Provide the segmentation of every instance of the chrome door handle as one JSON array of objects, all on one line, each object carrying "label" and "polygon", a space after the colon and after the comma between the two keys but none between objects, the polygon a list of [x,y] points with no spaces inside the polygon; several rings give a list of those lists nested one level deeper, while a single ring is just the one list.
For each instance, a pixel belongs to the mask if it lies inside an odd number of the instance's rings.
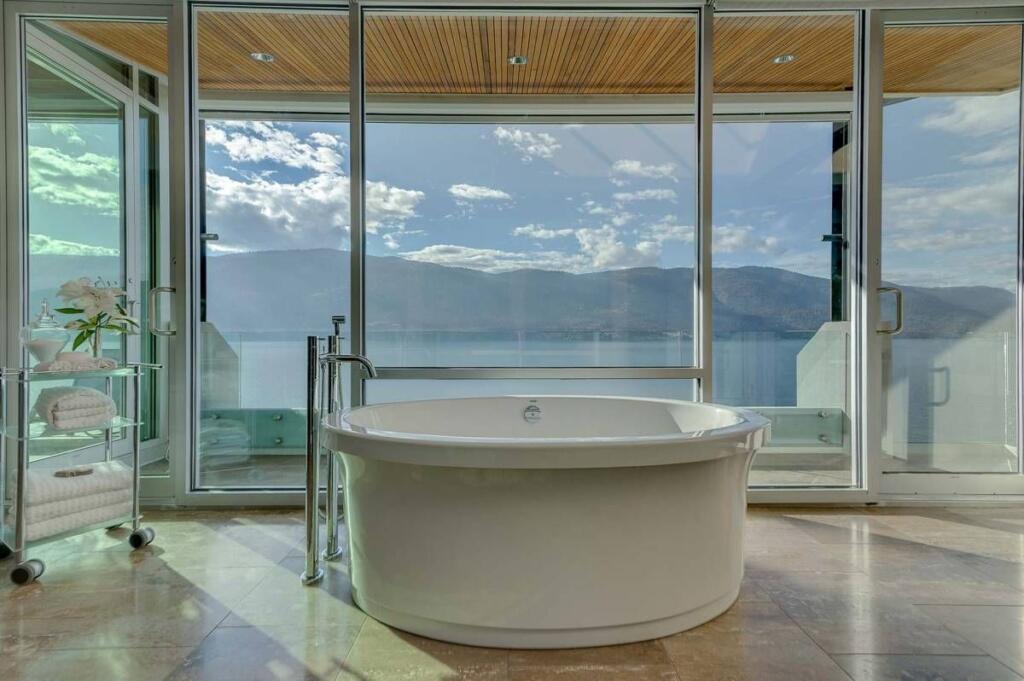
[{"label": "chrome door handle", "polygon": [[148,329],[153,335],[160,336],[176,336],[176,330],[170,327],[166,329],[162,329],[156,326],[157,296],[161,293],[176,293],[176,289],[173,287],[155,287],[150,290],[148,294],[148,318],[147,323]]},{"label": "chrome door handle", "polygon": [[904,316],[903,293],[901,289],[897,287],[879,287],[877,290],[879,294],[886,293],[893,293],[895,297],[896,313],[896,322],[894,327],[890,329],[876,329],[877,333],[889,335],[897,335],[902,332],[904,325]]}]

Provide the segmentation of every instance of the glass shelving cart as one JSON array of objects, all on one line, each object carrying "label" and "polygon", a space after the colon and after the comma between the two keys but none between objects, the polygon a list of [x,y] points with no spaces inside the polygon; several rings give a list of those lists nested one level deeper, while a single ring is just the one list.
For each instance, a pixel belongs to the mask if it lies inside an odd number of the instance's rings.
[{"label": "glass shelving cart", "polygon": [[[0,492],[0,561],[14,555],[14,566],[9,575],[15,584],[28,584],[39,578],[46,568],[43,560],[28,557],[31,548],[89,531],[100,529],[112,530],[130,522],[132,530],[128,541],[134,550],[153,542],[156,533],[150,528],[141,526],[140,502],[141,378],[144,371],[156,371],[163,367],[157,364],[131,363],[114,369],[67,371],[38,371],[26,368],[0,369]],[[30,453],[30,443],[64,438],[101,437],[105,463],[114,462],[114,433],[131,430],[129,463],[131,467],[130,513],[29,540],[26,508],[30,467],[53,457],[66,455],[81,447],[72,440],[68,448],[37,455]],[[108,421],[82,429],[57,430],[32,413],[31,385],[73,380],[77,382],[87,379],[102,380],[107,397],[113,397],[115,379],[132,388],[121,393],[127,397],[117,415]],[[15,459],[9,462],[9,449],[14,449]],[[13,544],[7,539],[13,534]]]}]

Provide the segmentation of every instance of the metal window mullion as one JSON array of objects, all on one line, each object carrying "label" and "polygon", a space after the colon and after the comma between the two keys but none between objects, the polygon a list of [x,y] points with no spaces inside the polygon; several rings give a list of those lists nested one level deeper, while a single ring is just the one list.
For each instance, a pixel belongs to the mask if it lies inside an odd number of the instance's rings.
[{"label": "metal window mullion", "polygon": [[713,325],[712,318],[712,144],[713,122],[713,30],[714,14],[712,4],[707,4],[699,10],[695,82],[696,110],[696,165],[697,171],[696,194],[696,259],[694,282],[696,353],[695,361],[701,372],[699,387],[699,399],[706,402],[713,399],[713,373],[712,350]]},{"label": "metal window mullion", "polygon": [[[139,108],[137,104],[138,96],[134,91],[130,98],[122,103],[124,109],[123,124],[124,158],[123,165],[124,183],[124,227],[122,253],[123,267],[123,287],[129,299],[139,300],[140,268],[139,264],[140,246],[140,196],[139,169]],[[129,362],[141,362],[141,334],[130,334],[121,337],[125,360]],[[132,435],[130,439],[126,431],[122,431],[116,452],[119,456],[133,451],[134,439],[141,426],[132,426]],[[122,384],[122,398],[128,406],[136,403],[138,397],[135,393],[138,380],[123,380]]]},{"label": "metal window mullion", "polygon": [[[363,29],[362,9],[359,0],[352,0],[349,9],[349,45],[350,79],[349,95],[350,153],[350,320],[351,352],[355,354],[365,354],[365,175],[365,113]],[[351,386],[350,405],[357,406],[364,404],[364,383],[361,372],[351,371]]]},{"label": "metal window mullion", "polygon": [[1018,86],[1019,101],[1018,110],[1018,220],[1017,259],[1016,369],[1015,383],[1016,387],[1016,447],[1018,462],[1018,474],[1024,475],[1024,458],[1022,448],[1024,441],[1024,26],[1023,24],[1020,49],[1021,62]]},{"label": "metal window mullion", "polygon": [[854,117],[856,195],[851,258],[853,292],[850,377],[853,390],[851,416],[851,453],[859,465],[853,466],[858,472],[857,484],[866,488],[872,498],[878,493],[881,481],[881,426],[884,413],[880,339],[877,333],[879,310],[877,290],[881,280],[882,194],[882,160],[883,19],[880,10],[865,10],[857,23],[855,90],[857,101]]},{"label": "metal window mullion", "polygon": [[377,367],[377,378],[383,380],[393,379],[404,380],[465,380],[546,379],[670,379],[699,380],[703,378],[703,370],[695,367],[496,367]]},{"label": "metal window mullion", "polygon": [[168,80],[169,143],[171,284],[177,292],[173,299],[173,319],[182,320],[175,337],[169,343],[169,362],[171,393],[182,397],[170,400],[169,415],[171,424],[170,445],[172,453],[177,445],[182,455],[178,465],[171,464],[176,502],[183,505],[188,503],[190,493],[199,486],[198,472],[201,369],[199,365],[200,320],[197,293],[199,289],[199,242],[193,238],[198,222],[199,205],[193,198],[199,196],[198,143],[199,117],[192,100],[192,93],[197,91],[198,78],[197,69],[198,59],[195,37],[195,9],[183,2],[173,4],[168,28],[169,59]]}]

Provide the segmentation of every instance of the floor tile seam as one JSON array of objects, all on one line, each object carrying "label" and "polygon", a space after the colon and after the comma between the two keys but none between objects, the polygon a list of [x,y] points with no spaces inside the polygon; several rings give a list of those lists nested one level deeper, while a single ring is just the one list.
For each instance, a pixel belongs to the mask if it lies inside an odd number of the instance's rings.
[{"label": "floor tile seam", "polygon": [[[1019,673],[994,656],[988,653],[978,654],[933,653],[925,654],[889,653],[846,653],[833,655],[833,659],[840,657],[926,657],[962,658],[981,659],[989,659],[1005,669],[1016,678],[1024,681],[1024,677]],[[839,664],[838,659],[835,664]]]},{"label": "floor tile seam", "polygon": [[801,633],[809,642],[823,654],[851,681],[855,681],[846,671],[820,643],[784,608],[782,604],[775,600],[770,591],[764,589],[763,585],[759,584],[757,585],[763,589],[772,603]]}]

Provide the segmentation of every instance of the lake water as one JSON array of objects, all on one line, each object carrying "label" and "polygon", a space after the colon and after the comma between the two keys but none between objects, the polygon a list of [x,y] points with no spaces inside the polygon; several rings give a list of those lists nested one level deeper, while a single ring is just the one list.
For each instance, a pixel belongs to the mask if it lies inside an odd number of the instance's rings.
[{"label": "lake water", "polygon": [[[1011,438],[1015,420],[1013,337],[995,334],[955,339],[896,338],[888,382],[895,389],[888,405],[911,441],[995,441]],[[692,364],[693,345],[689,338],[629,339],[599,337],[565,339],[522,335],[432,333],[367,335],[367,355],[379,366],[501,366],[510,367],[679,366]],[[224,334],[231,351],[207,361],[203,387],[216,385],[220,400],[226,395],[233,404],[211,404],[207,397],[204,408],[236,406],[246,409],[303,409],[305,402],[305,333],[263,334]],[[814,334],[751,333],[715,339],[715,401],[733,405],[785,407],[797,405],[797,356]],[[692,398],[693,381],[636,379],[532,380],[395,380],[367,382],[367,398],[374,402],[517,392],[617,394],[660,397]]]},{"label": "lake water", "polygon": [[[570,340],[487,337],[459,338],[437,334],[415,338],[390,335],[367,338],[367,355],[379,366],[589,367],[626,366],[640,367],[693,365],[693,348],[691,339],[653,340]],[[226,339],[237,358],[238,399],[242,408],[301,408],[305,402],[305,352],[304,335],[286,339],[254,334],[231,334]],[[608,392],[669,397],[691,397],[693,388],[690,381],[631,380],[586,380],[562,381],[511,380],[503,381],[382,381],[374,385],[370,397],[378,401],[469,394],[490,394],[513,391],[562,392],[575,390],[596,393]],[[775,339],[771,342],[744,340],[723,340],[715,350],[725,358],[742,354],[744,366],[756,365],[759,380],[732,379],[725,364],[715,372],[721,375],[722,398],[748,399],[748,404],[795,404],[796,355],[806,343],[806,338]],[[227,372],[224,379],[235,380]]]}]

